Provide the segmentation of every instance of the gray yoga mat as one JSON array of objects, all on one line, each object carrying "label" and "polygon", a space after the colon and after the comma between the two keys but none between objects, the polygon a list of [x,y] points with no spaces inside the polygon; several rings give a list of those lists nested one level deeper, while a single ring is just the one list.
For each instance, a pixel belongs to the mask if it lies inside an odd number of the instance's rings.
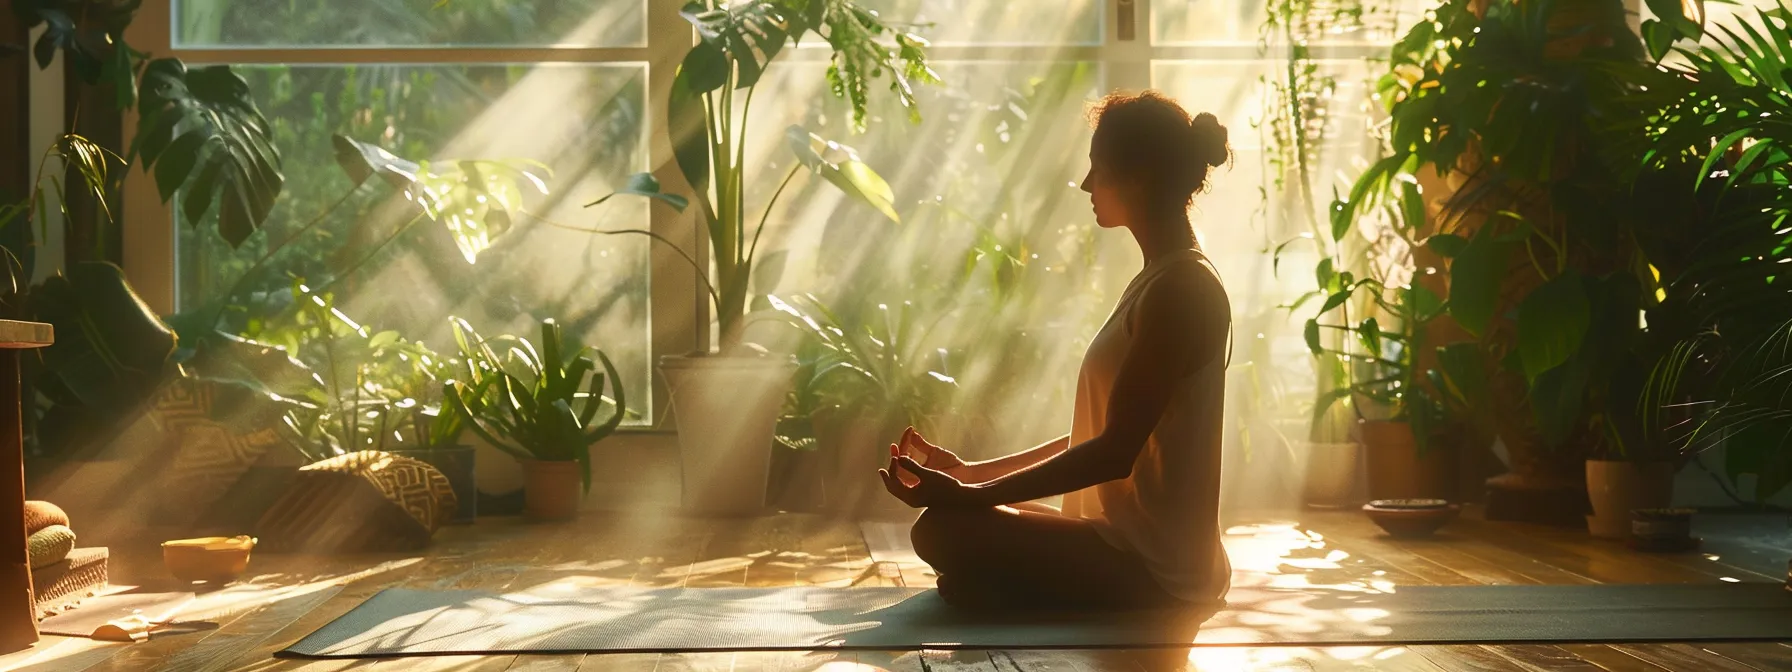
[{"label": "gray yoga mat", "polygon": [[1224,610],[997,614],[963,612],[946,606],[933,591],[902,588],[726,588],[692,589],[599,588],[550,585],[518,593],[389,589],[279,653],[281,657],[340,658],[509,653],[657,652],[859,649],[880,650],[957,649],[1142,648],[1212,645],[1356,645],[1373,644],[1792,640],[1792,596],[1778,584],[1718,584],[1710,585],[1445,586],[1401,587],[1392,592],[1320,590],[1234,589]]}]

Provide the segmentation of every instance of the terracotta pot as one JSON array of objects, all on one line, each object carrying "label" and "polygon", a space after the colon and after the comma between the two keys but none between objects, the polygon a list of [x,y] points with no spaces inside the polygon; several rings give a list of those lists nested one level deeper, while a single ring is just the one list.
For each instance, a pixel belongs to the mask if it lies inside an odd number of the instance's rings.
[{"label": "terracotta pot", "polygon": [[1335,443],[1319,443],[1290,440],[1291,447],[1299,454],[1304,454],[1305,460],[1302,500],[1308,506],[1319,508],[1337,508],[1349,505],[1354,497],[1362,452],[1362,447],[1355,442]]},{"label": "terracotta pot", "polygon": [[524,513],[528,518],[536,520],[566,520],[576,517],[582,496],[581,465],[575,461],[552,461],[522,460],[524,483]]},{"label": "terracotta pot", "polygon": [[1629,537],[1632,532],[1632,511],[1638,509],[1661,509],[1671,505],[1673,480],[1677,470],[1672,462],[1647,462],[1586,460],[1586,481],[1588,496],[1594,512],[1586,517],[1589,530],[1595,537],[1621,539]]},{"label": "terracotta pot", "polygon": [[1394,421],[1368,421],[1360,424],[1362,442],[1367,451],[1368,494],[1370,499],[1393,499],[1434,498],[1455,501],[1455,487],[1455,453],[1447,447],[1434,444],[1421,456],[1410,423]]},{"label": "terracotta pot", "polygon": [[751,516],[762,512],[767,502],[775,424],[796,366],[789,358],[702,356],[667,356],[660,359],[660,369],[670,388],[674,416],[679,434],[683,508],[693,514],[716,516]]}]

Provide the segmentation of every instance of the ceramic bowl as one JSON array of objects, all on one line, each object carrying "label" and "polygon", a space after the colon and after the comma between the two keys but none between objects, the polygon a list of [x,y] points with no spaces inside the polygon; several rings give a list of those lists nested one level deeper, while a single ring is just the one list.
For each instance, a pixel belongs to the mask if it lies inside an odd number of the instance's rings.
[{"label": "ceramic bowl", "polygon": [[246,535],[228,538],[214,537],[174,540],[162,543],[164,565],[175,578],[186,582],[201,581],[222,583],[234,580],[246,571],[252,550],[257,540]]},{"label": "ceramic bowl", "polygon": [[1363,506],[1363,510],[1368,517],[1391,536],[1405,538],[1429,536],[1456,517],[1460,510],[1459,506],[1440,500],[1377,500]]}]

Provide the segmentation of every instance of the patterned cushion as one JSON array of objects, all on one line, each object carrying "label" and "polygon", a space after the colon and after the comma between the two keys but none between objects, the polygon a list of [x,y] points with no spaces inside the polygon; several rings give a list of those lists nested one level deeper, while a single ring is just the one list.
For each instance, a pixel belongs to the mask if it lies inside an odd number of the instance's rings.
[{"label": "patterned cushion", "polygon": [[174,525],[190,525],[221,498],[256,461],[283,441],[275,428],[278,409],[271,404],[246,403],[247,388],[184,377],[171,380],[161,388],[153,402],[149,418],[164,435],[165,470],[150,480],[158,486],[159,495],[154,498],[157,521]]},{"label": "patterned cushion", "polygon": [[33,534],[52,525],[70,526],[70,520],[66,513],[58,506],[50,502],[38,500],[25,501],[24,520],[27,534]]},{"label": "patterned cushion", "polygon": [[458,503],[447,478],[425,462],[377,451],[364,451],[335,457],[303,467],[289,490],[261,519],[256,528],[261,547],[276,552],[305,550],[313,552],[407,550],[425,545],[439,527],[450,518]]},{"label": "patterned cushion", "polygon": [[51,525],[30,535],[27,540],[27,548],[30,567],[34,569],[41,568],[62,561],[75,546],[76,536],[72,529],[63,525]]}]

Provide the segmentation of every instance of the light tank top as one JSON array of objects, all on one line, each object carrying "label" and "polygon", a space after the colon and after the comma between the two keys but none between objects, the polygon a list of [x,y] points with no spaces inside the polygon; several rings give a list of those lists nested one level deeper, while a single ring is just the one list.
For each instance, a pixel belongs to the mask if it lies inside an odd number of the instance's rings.
[{"label": "light tank top", "polygon": [[[1066,495],[1063,514],[1088,520],[1109,544],[1139,556],[1160,586],[1172,595],[1188,602],[1205,603],[1220,601],[1230,587],[1230,563],[1221,544],[1218,512],[1226,357],[1215,358],[1181,380],[1128,477]],[[1153,259],[1126,288],[1111,316],[1091,342],[1079,371],[1070,446],[1098,437],[1105,430],[1108,404],[1115,379],[1130,347],[1145,291],[1166,273],[1211,272],[1193,266],[1208,263],[1198,251],[1188,250]],[[1229,330],[1229,305],[1215,311],[1227,316]]]}]

